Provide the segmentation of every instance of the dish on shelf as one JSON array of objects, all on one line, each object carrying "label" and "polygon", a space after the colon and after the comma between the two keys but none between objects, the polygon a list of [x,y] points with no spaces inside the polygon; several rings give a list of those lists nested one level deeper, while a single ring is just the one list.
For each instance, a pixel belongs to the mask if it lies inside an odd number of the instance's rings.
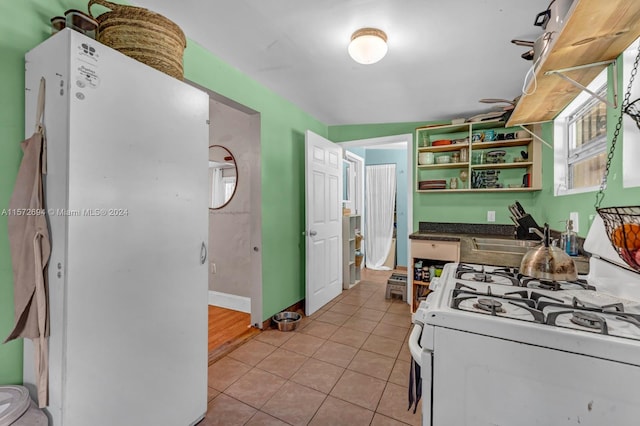
[{"label": "dish on shelf", "polygon": [[418,189],[420,190],[435,189],[446,189],[446,180],[427,180],[423,181],[419,181],[418,184]]},{"label": "dish on shelf", "polygon": [[449,145],[453,142],[450,140],[435,140],[437,141],[433,141],[431,145],[434,147],[439,146],[444,146]]},{"label": "dish on shelf", "polygon": [[437,157],[436,158],[436,163],[439,164],[447,164],[451,162],[451,156],[447,155],[441,155]]},{"label": "dish on shelf", "polygon": [[490,164],[504,163],[505,159],[506,151],[502,150],[491,150],[493,151],[488,151],[486,155],[486,162]]},{"label": "dish on shelf", "polygon": [[460,139],[456,139],[452,141],[453,144],[464,145],[468,144],[469,142],[469,137],[467,137]]}]

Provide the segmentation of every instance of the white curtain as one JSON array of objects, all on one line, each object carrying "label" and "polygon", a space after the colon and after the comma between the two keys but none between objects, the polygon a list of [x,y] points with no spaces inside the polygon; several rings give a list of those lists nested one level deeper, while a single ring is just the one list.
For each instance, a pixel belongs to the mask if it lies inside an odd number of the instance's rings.
[{"label": "white curtain", "polygon": [[225,187],[223,179],[223,168],[209,168],[212,172],[211,176],[212,182],[211,189],[212,207],[219,207],[224,204],[225,200]]},{"label": "white curtain", "polygon": [[384,264],[390,249],[393,235],[395,202],[396,196],[396,164],[380,165],[366,166],[365,198],[366,202],[365,215],[365,263],[367,268],[377,270],[390,270]]}]

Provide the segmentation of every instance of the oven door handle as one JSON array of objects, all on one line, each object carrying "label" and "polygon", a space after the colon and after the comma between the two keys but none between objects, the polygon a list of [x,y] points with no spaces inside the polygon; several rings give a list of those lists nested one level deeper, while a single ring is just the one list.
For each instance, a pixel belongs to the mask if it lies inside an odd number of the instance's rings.
[{"label": "oven door handle", "polygon": [[411,355],[418,365],[423,366],[421,365],[422,361],[422,348],[419,344],[423,329],[423,324],[415,323],[411,332],[408,342]]}]

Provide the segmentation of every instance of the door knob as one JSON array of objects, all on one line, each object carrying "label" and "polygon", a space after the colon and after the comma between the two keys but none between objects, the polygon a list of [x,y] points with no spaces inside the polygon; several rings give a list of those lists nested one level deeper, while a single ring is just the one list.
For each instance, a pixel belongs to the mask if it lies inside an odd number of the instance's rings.
[{"label": "door knob", "polygon": [[311,235],[312,237],[317,235],[317,232],[312,230],[309,232],[310,237]]}]

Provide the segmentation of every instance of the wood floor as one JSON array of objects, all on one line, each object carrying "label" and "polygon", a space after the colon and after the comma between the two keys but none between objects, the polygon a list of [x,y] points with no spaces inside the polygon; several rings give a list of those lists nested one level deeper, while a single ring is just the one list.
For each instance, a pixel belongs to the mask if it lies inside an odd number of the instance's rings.
[{"label": "wood floor", "polygon": [[209,364],[215,361],[254,335],[260,333],[260,330],[250,326],[250,314],[209,305],[208,318],[208,338]]}]

